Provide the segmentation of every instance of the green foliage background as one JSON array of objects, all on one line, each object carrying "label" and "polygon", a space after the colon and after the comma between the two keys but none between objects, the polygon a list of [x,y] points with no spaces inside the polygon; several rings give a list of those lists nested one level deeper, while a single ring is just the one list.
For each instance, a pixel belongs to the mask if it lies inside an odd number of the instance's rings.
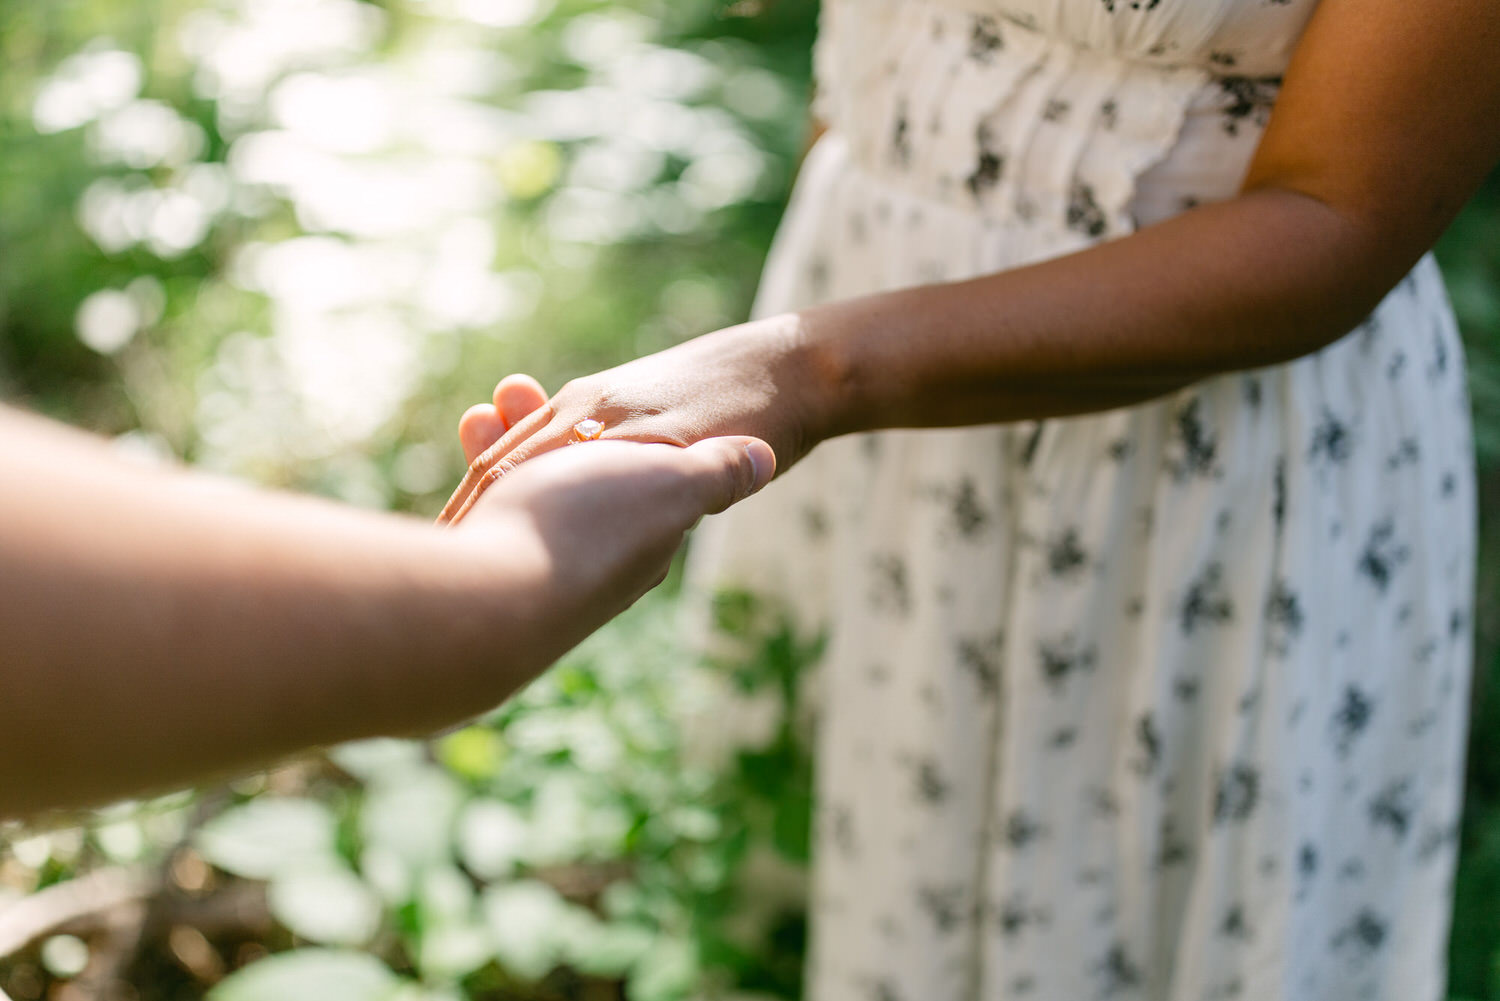
[{"label": "green foliage background", "polygon": [[[372,506],[432,514],[462,467],[452,428],[506,371],[531,371],[549,385],[743,318],[791,180],[804,129],[813,4],[714,0],[248,0],[0,3],[0,398],[114,435],[122,448]],[[123,949],[85,921],[0,958],[0,988],[25,1001],[89,982],[141,999],[213,996],[222,1001],[339,997],[349,999],[796,997],[804,933],[797,897],[810,817],[809,762],[798,733],[783,725],[718,766],[697,747],[678,609],[669,589],[620,620],[494,717],[430,742],[383,741],[349,747],[222,788],[108,810],[78,828],[9,832],[0,842],[0,906],[106,869],[142,875],[151,889],[139,936]],[[1500,725],[1497,531],[1485,524],[1471,776],[1453,947],[1453,998],[1500,998],[1500,764],[1490,737]],[[1500,499],[1500,184],[1488,185],[1439,248],[1468,339],[1487,512]],[[718,607],[759,644],[734,682],[772,707],[790,699],[795,671],[813,655],[742,600]],[[247,892],[256,918],[221,926],[174,917]]]}]

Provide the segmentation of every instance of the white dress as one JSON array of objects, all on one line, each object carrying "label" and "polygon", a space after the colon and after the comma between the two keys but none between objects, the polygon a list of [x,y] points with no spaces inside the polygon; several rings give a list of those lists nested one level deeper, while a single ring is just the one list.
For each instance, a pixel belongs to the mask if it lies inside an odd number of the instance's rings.
[{"label": "white dress", "polygon": [[[936,431],[896,431],[832,440],[757,498],[704,526],[693,549],[690,582],[759,593],[829,640],[809,693],[818,708],[809,1001],[1360,999],[1435,1001],[1442,995],[1466,722],[1476,515],[1469,417],[1459,339],[1435,263],[1425,257],[1359,329],[1317,354],[1277,367],[1216,378],[1157,401],[1080,418]],[[809,157],[764,277],[758,313],[1012,268],[1088,246],[1237,191],[1314,0],[826,0],[817,58],[821,113],[832,128]]]}]

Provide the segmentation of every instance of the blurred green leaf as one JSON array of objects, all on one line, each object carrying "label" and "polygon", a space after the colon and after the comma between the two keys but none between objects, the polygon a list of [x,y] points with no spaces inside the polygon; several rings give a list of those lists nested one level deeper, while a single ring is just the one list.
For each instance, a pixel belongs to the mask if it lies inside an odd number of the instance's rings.
[{"label": "blurred green leaf", "polygon": [[458,825],[459,857],[467,869],[482,878],[493,879],[510,874],[522,858],[530,838],[529,826],[519,811],[505,803],[480,799],[471,803],[465,808]]},{"label": "blurred green leaf", "polygon": [[511,196],[519,200],[533,199],[549,191],[555,184],[563,166],[563,157],[555,143],[541,141],[523,141],[510,147],[498,159],[496,169],[502,185]]},{"label": "blurred green leaf", "polygon": [[422,743],[416,741],[380,738],[347,743],[331,749],[328,756],[337,765],[350,774],[365,781],[374,781],[398,771],[420,766],[424,760]]},{"label": "blurred green leaf", "polygon": [[452,778],[436,768],[423,766],[380,778],[369,787],[360,816],[360,832],[368,848],[385,850],[415,872],[431,866],[446,864],[454,857],[453,826],[463,801],[462,791]]},{"label": "blurred green leaf", "polygon": [[42,964],[50,973],[61,978],[72,978],[83,972],[88,964],[90,953],[88,944],[76,936],[65,934],[49,936],[43,943],[39,954]]},{"label": "blurred green leaf", "polygon": [[646,927],[628,922],[612,923],[594,922],[589,924],[581,924],[566,944],[565,957],[571,966],[583,973],[604,977],[623,977],[651,948],[656,936]]},{"label": "blurred green leaf", "polygon": [[628,982],[627,995],[630,1001],[677,1001],[688,996],[697,985],[699,970],[697,950],[691,942],[662,938],[640,960]]},{"label": "blurred green leaf", "polygon": [[492,777],[502,764],[506,748],[499,735],[492,730],[482,726],[469,726],[438,741],[438,758],[452,772],[466,779],[477,782]]},{"label": "blurred green leaf", "polygon": [[570,905],[551,887],[537,881],[526,881],[491,888],[483,894],[482,907],[489,930],[494,955],[508,970],[525,979],[538,981],[557,964],[564,947],[561,931]]},{"label": "blurred green leaf", "polygon": [[205,859],[227,872],[246,877],[268,879],[285,871],[326,866],[337,861],[335,818],[327,806],[310,800],[287,798],[264,798],[250,801],[226,811],[203,826],[194,837],[195,846]]},{"label": "blurred green leaf", "polygon": [[229,976],[208,993],[209,1001],[361,1001],[394,1001],[404,982],[376,958],[363,953],[316,949],[303,949],[271,956],[256,962]]},{"label": "blurred green leaf", "polygon": [[457,980],[482,967],[493,958],[494,952],[488,929],[481,925],[469,924],[440,924],[422,928],[417,962],[424,978],[435,980]]},{"label": "blurred green leaf", "polygon": [[469,879],[453,865],[432,866],[422,873],[417,900],[420,908],[424,925],[467,923],[473,918],[476,900],[476,891]]},{"label": "blurred green leaf", "polygon": [[330,867],[282,871],[272,881],[268,889],[268,902],[273,916],[295,934],[312,942],[325,945],[359,946],[368,943],[378,929],[382,913],[381,901],[369,887],[346,867]]},{"label": "blurred green leaf", "polygon": [[453,987],[437,986],[418,984],[406,984],[398,989],[390,1001],[468,1001],[467,996],[458,989]]},{"label": "blurred green leaf", "polygon": [[387,906],[399,907],[410,902],[413,893],[416,876],[403,857],[390,848],[378,845],[365,848],[359,855],[359,869],[363,877],[374,891],[380,896]]}]

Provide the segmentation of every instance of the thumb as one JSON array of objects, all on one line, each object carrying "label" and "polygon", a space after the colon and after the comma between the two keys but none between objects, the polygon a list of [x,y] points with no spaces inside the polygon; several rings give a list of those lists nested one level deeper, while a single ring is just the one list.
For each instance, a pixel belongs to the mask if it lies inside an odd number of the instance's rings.
[{"label": "thumb", "polygon": [[765,441],[745,435],[703,439],[683,450],[683,457],[689,461],[691,482],[696,492],[696,501],[704,514],[718,513],[762,489],[774,476],[776,465],[775,453]]}]

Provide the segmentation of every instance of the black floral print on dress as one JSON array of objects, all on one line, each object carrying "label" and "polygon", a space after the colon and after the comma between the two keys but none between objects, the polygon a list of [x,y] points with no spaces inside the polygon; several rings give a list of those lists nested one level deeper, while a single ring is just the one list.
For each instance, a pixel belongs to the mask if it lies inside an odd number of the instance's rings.
[{"label": "black floral print on dress", "polygon": [[1341,757],[1346,757],[1356,741],[1369,725],[1375,711],[1374,699],[1353,682],[1345,687],[1332,717],[1331,726],[1334,745]]},{"label": "black floral print on dress", "polygon": [[1353,954],[1356,959],[1368,959],[1385,944],[1388,933],[1388,922],[1369,908],[1363,908],[1354,915],[1346,926],[1339,930],[1332,940],[1334,951]]},{"label": "black floral print on dress", "polygon": [[1180,626],[1184,635],[1190,635],[1204,627],[1226,623],[1234,617],[1234,606],[1224,589],[1224,569],[1221,564],[1213,563],[1206,566],[1190,584],[1180,606]]},{"label": "black floral print on dress", "polygon": [[1081,545],[1078,528],[1070,527],[1057,536],[1048,544],[1047,555],[1047,563],[1050,573],[1055,577],[1066,579],[1078,577],[1089,566],[1088,554]]},{"label": "black floral print on dress", "polygon": [[1273,584],[1267,598],[1264,613],[1268,630],[1268,649],[1277,656],[1284,657],[1290,653],[1291,647],[1302,631],[1304,623],[1304,615],[1301,602],[1297,594],[1284,579],[1278,579]]},{"label": "black floral print on dress", "polygon": [[1032,924],[1038,919],[1023,897],[1017,895],[1010,898],[1002,905],[997,920],[997,927],[1004,937],[1014,939],[1018,937]]},{"label": "black floral print on dress", "polygon": [[1396,539],[1396,529],[1393,519],[1386,518],[1372,528],[1358,561],[1358,572],[1382,594],[1388,592],[1393,575],[1406,563],[1410,555],[1409,549]]},{"label": "black floral print on dress", "polygon": [[970,58],[980,62],[990,62],[1002,48],[1004,44],[997,19],[989,16],[978,16],[973,19],[970,35],[969,52]]},{"label": "black floral print on dress", "polygon": [[1219,925],[1219,934],[1225,938],[1247,942],[1253,940],[1253,932],[1246,917],[1243,904],[1236,903],[1229,908]]},{"label": "black floral print on dress", "polygon": [[1167,454],[1166,467],[1178,481],[1183,481],[1195,477],[1216,475],[1219,442],[1217,436],[1211,431],[1204,417],[1201,397],[1194,396],[1176,411],[1173,430],[1174,434]]},{"label": "black floral print on dress", "polygon": [[1071,186],[1066,215],[1066,223],[1069,229],[1097,238],[1103,235],[1108,228],[1108,222],[1103,210],[1096,198],[1094,189],[1087,183],[1080,181]]},{"label": "black floral print on dress", "polygon": [[1155,773],[1160,763],[1162,752],[1162,738],[1152,713],[1148,711],[1140,716],[1135,727],[1137,747],[1137,755],[1133,766],[1137,773],[1144,777],[1150,777]]},{"label": "black floral print on dress", "polygon": [[1237,135],[1247,126],[1262,130],[1269,121],[1270,112],[1280,87],[1279,79],[1256,79],[1245,77],[1225,76],[1219,82],[1225,102],[1223,108],[1224,130],[1231,135]]},{"label": "black floral print on dress", "polygon": [[892,153],[893,159],[897,166],[904,168],[910,167],[912,158],[911,122],[907,108],[904,104],[898,110],[893,129],[892,144]]},{"label": "black floral print on dress", "polygon": [[1131,991],[1141,986],[1143,974],[1138,964],[1124,944],[1117,943],[1112,945],[1104,957],[1096,964],[1095,969],[1099,975],[1101,996],[1105,998],[1114,998]]},{"label": "black floral print on dress", "polygon": [[940,804],[948,795],[950,787],[948,782],[941,772],[938,763],[931,759],[922,759],[915,764],[915,786],[918,799],[925,804],[932,805]]},{"label": "black floral print on dress", "polygon": [[895,554],[881,554],[872,559],[872,569],[875,578],[871,593],[871,599],[874,607],[903,614],[909,613],[911,609],[911,595],[905,560]]},{"label": "black floral print on dress", "polygon": [[1115,130],[1119,122],[1119,105],[1115,99],[1109,98],[1100,103],[1098,111],[1098,118],[1100,127],[1107,131]]},{"label": "black floral print on dress", "polygon": [[958,658],[961,664],[974,678],[980,694],[990,698],[999,693],[1001,676],[1000,657],[1004,640],[1004,632],[998,632],[984,639],[968,638],[958,640]]},{"label": "black floral print on dress", "polygon": [[1258,769],[1248,763],[1237,763],[1221,771],[1215,789],[1212,814],[1216,823],[1243,822],[1252,815],[1257,805],[1260,793],[1260,775]]},{"label": "black floral print on dress", "polygon": [[964,478],[949,497],[954,526],[961,537],[971,538],[978,534],[986,525],[990,517],[980,501],[978,491],[972,478]]},{"label": "black floral print on dress", "polygon": [[1402,779],[1387,784],[1369,804],[1368,813],[1372,825],[1387,830],[1399,841],[1406,839],[1414,811],[1410,780]]},{"label": "black floral print on dress", "polygon": [[1192,858],[1192,844],[1178,831],[1178,825],[1170,815],[1162,820],[1159,845],[1155,860],[1155,869],[1161,870],[1186,865]]},{"label": "black floral print on dress", "polygon": [[1082,646],[1075,637],[1070,635],[1055,641],[1042,644],[1039,649],[1039,657],[1043,677],[1052,688],[1059,690],[1073,677],[1093,670],[1097,654],[1096,648]]},{"label": "black floral print on dress", "polygon": [[1006,821],[1003,832],[1004,841],[1011,848],[1018,851],[1026,850],[1045,837],[1046,831],[1042,825],[1023,811],[1015,811]]},{"label": "black floral print on dress", "polygon": [[989,123],[983,122],[977,127],[975,137],[976,151],[976,162],[972,171],[965,180],[965,185],[975,200],[980,200],[1000,183],[1004,170],[1005,158],[998,146],[992,127]]},{"label": "black floral print on dress", "polygon": [[1314,432],[1308,454],[1313,463],[1341,464],[1348,461],[1352,452],[1352,436],[1347,423],[1325,408]]}]

